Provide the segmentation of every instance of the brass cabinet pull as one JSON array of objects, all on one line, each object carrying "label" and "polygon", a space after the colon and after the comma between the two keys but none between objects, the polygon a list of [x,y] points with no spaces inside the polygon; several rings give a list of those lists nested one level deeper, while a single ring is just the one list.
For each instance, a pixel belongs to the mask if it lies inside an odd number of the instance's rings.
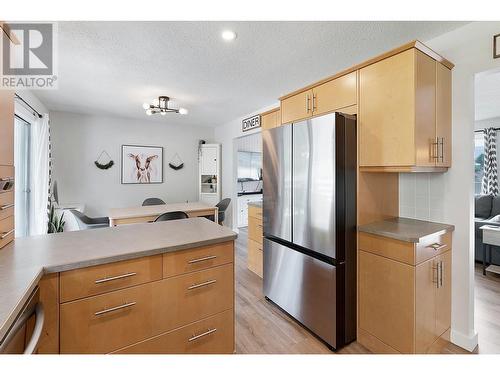
[{"label": "brass cabinet pull", "polygon": [[114,307],[102,310],[94,313],[95,316],[98,316],[115,311],[129,307],[136,305],[136,302],[129,302],[131,303],[126,303],[119,306]]},{"label": "brass cabinet pull", "polygon": [[6,232],[2,232],[1,236],[0,234],[0,239],[2,240],[4,239],[13,233],[14,233],[15,229],[11,229],[11,230]]},{"label": "brass cabinet pull", "polygon": [[201,338],[208,335],[215,333],[218,330],[215,328],[211,329],[210,329],[203,333],[196,335],[193,336],[188,339],[188,342],[191,342]]},{"label": "brass cabinet pull", "polygon": [[8,204],[1,206],[0,207],[0,211],[5,210],[9,208],[14,207],[14,206],[13,202],[12,204]]},{"label": "brass cabinet pull", "polygon": [[205,282],[198,284],[194,284],[188,287],[187,289],[190,290],[196,289],[202,287],[203,287],[216,283],[217,280],[213,279],[215,280],[209,280]]},{"label": "brass cabinet pull", "polygon": [[201,262],[211,260],[217,258],[217,256],[213,255],[212,255],[201,258],[193,259],[192,259],[187,262],[188,264],[192,264]]},{"label": "brass cabinet pull", "polygon": [[447,247],[447,244],[434,243],[428,246],[427,247],[427,248],[431,248],[435,250],[436,251],[442,250],[443,249]]},{"label": "brass cabinet pull", "polygon": [[98,284],[107,282],[111,281],[125,278],[129,277],[134,276],[138,273],[134,272],[130,272],[132,273],[129,273],[121,275],[109,277],[101,279],[95,280],[95,284]]}]

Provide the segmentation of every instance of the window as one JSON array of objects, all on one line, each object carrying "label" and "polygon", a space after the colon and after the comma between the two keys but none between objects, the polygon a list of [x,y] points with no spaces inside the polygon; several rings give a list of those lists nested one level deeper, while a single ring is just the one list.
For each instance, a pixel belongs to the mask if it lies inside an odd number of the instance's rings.
[{"label": "window", "polygon": [[474,186],[474,194],[481,194],[481,190],[483,174],[484,170],[484,136],[483,132],[476,132],[475,135],[474,162],[475,161]]},{"label": "window", "polygon": [[29,235],[30,211],[30,167],[31,145],[31,123],[23,118],[16,114],[14,126],[14,142],[15,146],[14,155],[15,177],[15,219],[16,237],[24,237]]}]

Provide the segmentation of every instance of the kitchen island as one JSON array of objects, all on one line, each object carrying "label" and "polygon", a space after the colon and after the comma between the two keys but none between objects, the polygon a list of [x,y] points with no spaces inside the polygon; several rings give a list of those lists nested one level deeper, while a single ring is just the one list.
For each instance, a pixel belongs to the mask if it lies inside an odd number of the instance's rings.
[{"label": "kitchen island", "polygon": [[234,245],[235,233],[204,218],[192,218],[183,220],[141,224],[31,237],[18,239],[0,251],[0,343],[5,339],[16,319],[33,292],[39,287],[40,298],[45,310],[44,328],[38,347],[39,353],[228,353],[234,351]]}]

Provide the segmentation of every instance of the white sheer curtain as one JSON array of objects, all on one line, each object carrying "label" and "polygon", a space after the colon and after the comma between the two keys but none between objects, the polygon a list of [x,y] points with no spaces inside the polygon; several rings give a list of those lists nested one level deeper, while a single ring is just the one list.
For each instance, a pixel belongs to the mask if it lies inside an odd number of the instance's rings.
[{"label": "white sheer curtain", "polygon": [[30,165],[31,183],[30,226],[30,235],[37,235],[47,233],[47,226],[48,220],[47,209],[49,197],[49,165],[50,161],[49,150],[49,114],[45,114],[32,125],[31,140],[31,167]]}]

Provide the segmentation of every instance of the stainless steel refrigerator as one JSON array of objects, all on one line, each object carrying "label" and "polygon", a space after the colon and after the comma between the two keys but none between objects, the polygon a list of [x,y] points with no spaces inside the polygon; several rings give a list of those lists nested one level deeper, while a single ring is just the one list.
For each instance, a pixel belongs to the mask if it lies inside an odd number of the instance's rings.
[{"label": "stainless steel refrigerator", "polygon": [[263,163],[264,293],[267,299],[272,301],[301,323],[327,344],[332,349],[336,349],[356,339],[356,168],[357,160],[356,117],[339,113],[333,113],[327,115],[263,131]]}]

